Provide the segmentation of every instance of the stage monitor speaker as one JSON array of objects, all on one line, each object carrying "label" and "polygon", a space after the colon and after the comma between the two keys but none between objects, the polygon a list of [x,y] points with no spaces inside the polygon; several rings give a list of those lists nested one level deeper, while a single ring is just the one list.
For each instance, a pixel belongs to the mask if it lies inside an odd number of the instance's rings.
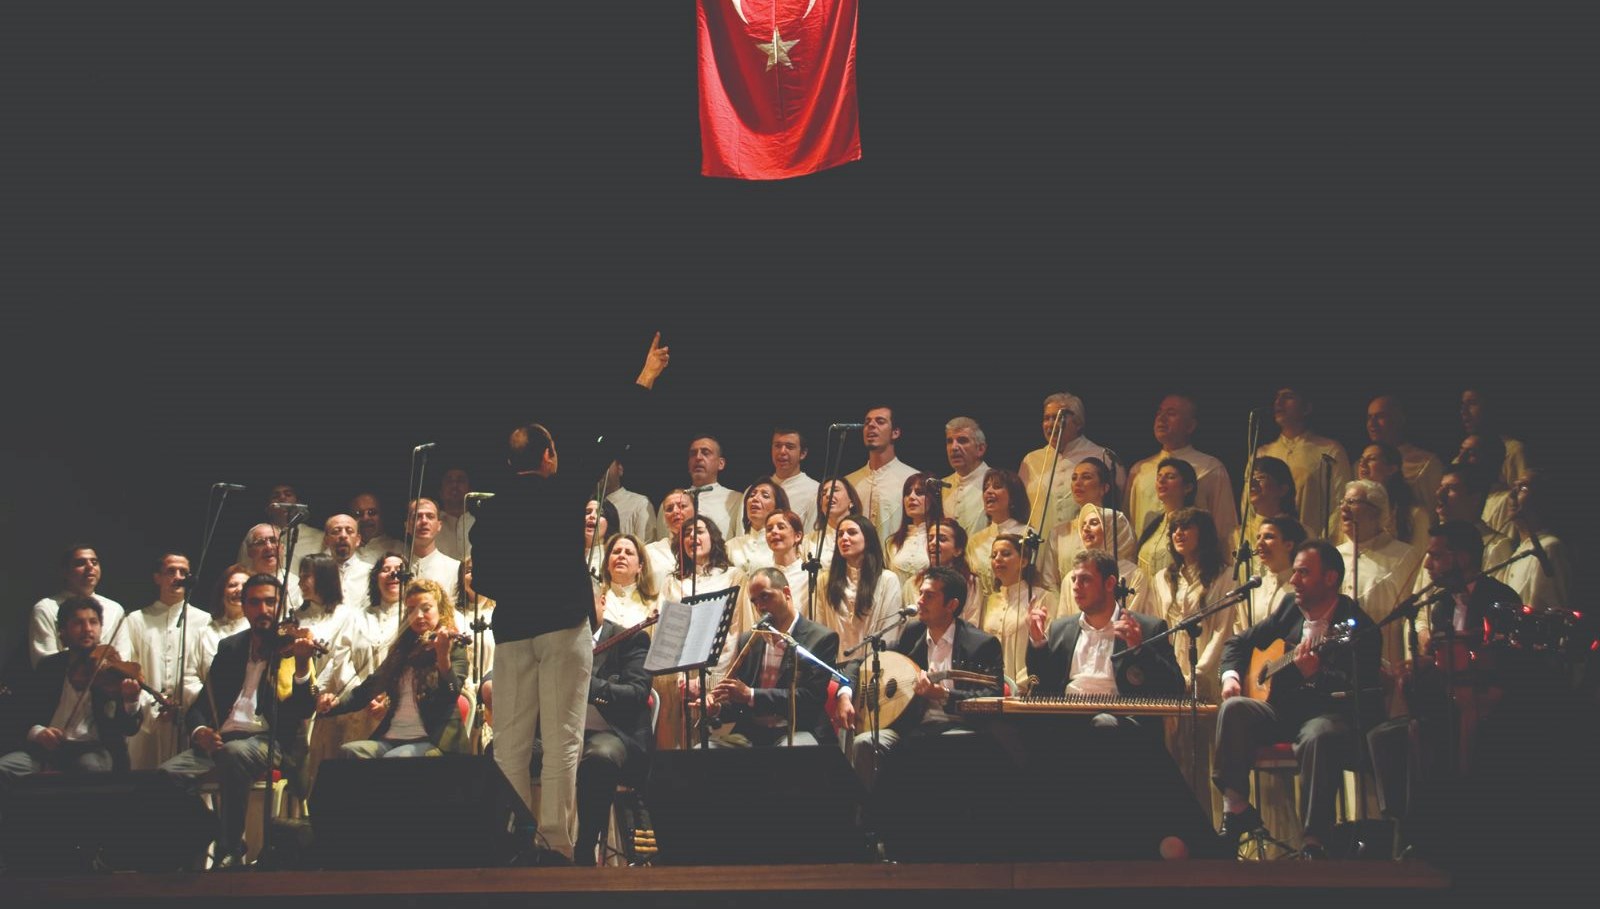
[{"label": "stage monitor speaker", "polygon": [[1016,759],[987,734],[957,734],[933,736],[904,736],[882,760],[868,810],[869,823],[882,840],[886,858],[902,862],[964,862],[1011,861],[1018,858],[1016,832],[1025,827],[1025,812],[1030,808],[1023,773]]},{"label": "stage monitor speaker", "polygon": [[520,845],[526,845],[535,821],[489,757],[445,754],[437,757],[382,759],[336,759],[322,762],[309,805],[314,844],[307,859],[325,868],[487,867],[508,864]]},{"label": "stage monitor speaker", "polygon": [[16,779],[0,801],[0,850],[9,874],[71,874],[97,870],[162,872],[194,868],[218,831],[218,820],[188,784],[156,770],[81,774],[35,774]]},{"label": "stage monitor speaker", "polygon": [[899,862],[965,862],[1157,859],[1166,836],[1182,838],[1192,857],[1221,857],[1208,819],[1159,741],[1132,747],[1122,737],[1109,748],[1077,738],[1058,739],[1028,735],[1017,738],[981,733],[976,734],[904,737],[883,760],[869,808],[869,822],[882,840],[886,857]]},{"label": "stage monitor speaker", "polygon": [[644,798],[654,826],[658,848],[657,862],[664,865],[826,863],[866,861],[870,856],[856,819],[861,797],[861,786],[838,746],[743,748],[655,752]]}]

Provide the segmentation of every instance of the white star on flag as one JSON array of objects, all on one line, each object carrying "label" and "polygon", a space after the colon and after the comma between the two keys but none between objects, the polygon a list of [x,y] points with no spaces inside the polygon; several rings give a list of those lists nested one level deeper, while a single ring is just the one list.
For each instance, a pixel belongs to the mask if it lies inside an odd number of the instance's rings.
[{"label": "white star on flag", "polygon": [[780,63],[789,68],[793,68],[787,53],[799,40],[783,41],[775,25],[771,44],[757,42],[757,47],[768,56],[766,68],[769,72],[775,65]]}]

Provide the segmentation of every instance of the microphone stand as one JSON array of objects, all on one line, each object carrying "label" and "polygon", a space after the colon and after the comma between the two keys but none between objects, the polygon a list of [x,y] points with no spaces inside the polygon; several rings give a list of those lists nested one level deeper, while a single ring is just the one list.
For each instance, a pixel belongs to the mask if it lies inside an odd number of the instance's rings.
[{"label": "microphone stand", "polygon": [[797,658],[802,657],[819,666],[834,677],[842,685],[848,685],[850,680],[811,652],[790,635],[777,629],[765,619],[754,628],[756,632],[781,639],[786,642],[790,650],[791,669],[789,687],[789,720],[788,745],[793,748],[796,719],[796,693],[798,674],[798,665]]},{"label": "microphone stand", "polygon": [[848,658],[863,647],[871,647],[871,680],[863,689],[863,702],[868,715],[872,748],[875,768],[882,755],[877,706],[881,681],[881,665],[880,654],[885,648],[884,638],[890,631],[898,629],[906,622],[907,616],[903,613],[898,615],[895,623],[877,632],[865,635],[861,642],[841,656]]},{"label": "microphone stand", "polygon": [[[1259,428],[1256,409],[1251,409],[1247,423],[1247,457],[1244,478],[1244,504],[1239,525],[1239,544],[1236,553],[1236,578],[1241,582],[1252,575],[1252,564],[1254,553],[1253,541],[1247,539],[1248,523],[1253,507],[1250,502],[1249,485],[1253,476],[1259,435]],[[1255,613],[1253,607],[1249,612],[1253,623]]]},{"label": "microphone stand", "polygon": [[1323,525],[1318,531],[1325,535],[1328,531],[1328,525],[1333,521],[1332,502],[1332,480],[1334,461],[1332,457],[1324,453],[1321,457],[1322,461],[1322,467],[1324,502]]},{"label": "microphone stand", "polygon": [[[179,607],[178,631],[179,635],[178,678],[174,699],[177,707],[175,727],[177,752],[183,752],[188,741],[185,710],[183,676],[188,654],[187,640],[189,599],[193,581],[199,578],[205,565],[216,527],[232,486],[224,483],[215,483],[209,491],[202,527],[202,543],[198,561],[190,575],[190,584],[185,584],[183,599]],[[213,512],[213,500],[217,504]]]},{"label": "microphone stand", "polygon": [[[843,478],[835,479],[844,446],[846,429],[830,427],[830,434],[837,433],[837,442],[831,450],[826,450],[822,484],[829,490],[827,499],[819,501],[818,536],[814,549],[801,565],[809,576],[809,586],[806,618],[810,621],[816,621],[817,580],[822,566],[820,558],[828,526],[828,518],[832,497],[836,495],[835,484],[844,482]],[[819,500],[823,490],[819,486]]]},{"label": "microphone stand", "polygon": [[1183,618],[1163,632],[1142,640],[1140,644],[1111,654],[1112,661],[1130,656],[1148,646],[1165,639],[1181,631],[1185,633],[1190,665],[1189,694],[1190,718],[1191,722],[1189,740],[1190,760],[1191,768],[1199,770],[1198,741],[1198,709],[1200,701],[1198,695],[1198,643],[1201,627],[1205,619],[1247,598],[1250,590],[1240,588],[1217,601]]},{"label": "microphone stand", "polygon": [[[697,596],[698,558],[697,530],[693,523],[700,517],[699,498],[701,493],[700,486],[696,485],[690,489],[694,519],[680,528],[678,560],[680,574],[683,569],[687,553],[690,585],[690,600]],[[705,709],[702,713],[699,729],[702,750],[708,747],[709,730],[706,721],[709,710]],[[708,698],[706,669],[703,664],[698,670],[701,701]],[[692,748],[694,729],[686,725],[685,748]],[[686,539],[694,539],[693,551],[686,551]],[[684,715],[687,724],[692,713],[685,708]],[[688,679],[685,675],[685,688],[686,692]]]},{"label": "microphone stand", "polygon": [[421,496],[424,481],[428,451],[434,446],[431,442],[414,447],[411,457],[410,472],[408,479],[408,518],[406,525],[404,541],[405,556],[400,578],[402,597],[401,607],[397,612],[397,635],[403,631],[405,623],[404,590],[414,576],[415,504]]},{"label": "microphone stand", "polygon": [[[1110,553],[1118,568],[1114,596],[1122,612],[1127,613],[1126,600],[1131,591],[1121,573],[1118,528],[1120,509],[1113,508],[1110,533]],[[1111,475],[1113,488],[1115,490],[1116,468],[1121,462],[1110,449],[1103,449],[1104,456],[1111,462],[1107,465]],[[1126,496],[1119,497],[1119,504],[1125,504],[1124,499],[1132,497],[1132,486],[1130,481]],[[1137,546],[1134,557],[1137,558]],[[1102,503],[1101,510],[1106,510]]]},{"label": "microphone stand", "polygon": [[[1050,468],[1047,481],[1045,474],[1041,473],[1040,479],[1043,483],[1036,483],[1035,498],[1039,505],[1037,526],[1029,526],[1024,545],[1030,549],[1030,562],[1037,552],[1041,541],[1044,521],[1049,509],[1048,491],[1053,491],[1055,474],[1062,457],[1059,444],[1063,431],[1062,410],[1058,410],[1053,418],[1052,430],[1048,440],[1052,455]],[[1113,486],[1116,474],[1113,472]]]},{"label": "microphone stand", "polygon": [[[263,718],[267,727],[266,784],[261,815],[261,848],[253,867],[264,870],[270,870],[274,860],[271,848],[272,799],[274,784],[272,773],[276,760],[275,750],[278,721],[278,689],[282,655],[278,650],[279,630],[286,618],[288,603],[287,595],[289,568],[297,542],[299,524],[306,520],[302,512],[289,512],[284,532],[287,537],[281,589],[283,593],[279,598],[269,639],[272,648],[267,660],[267,678],[265,682],[268,688],[267,709]],[[247,789],[244,797],[248,800],[249,794]]]}]

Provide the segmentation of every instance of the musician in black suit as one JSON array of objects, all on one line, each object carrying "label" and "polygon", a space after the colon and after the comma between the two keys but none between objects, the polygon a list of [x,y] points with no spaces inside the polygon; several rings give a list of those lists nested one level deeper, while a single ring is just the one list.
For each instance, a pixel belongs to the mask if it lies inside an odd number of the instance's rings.
[{"label": "musician in black suit", "polygon": [[[1344,572],[1344,561],[1333,544],[1317,539],[1296,546],[1290,583],[1294,590],[1266,619],[1228,641],[1222,661],[1222,705],[1218,715],[1212,778],[1224,799],[1223,839],[1231,843],[1262,826],[1260,815],[1248,800],[1249,776],[1257,749],[1277,742],[1292,741],[1300,766],[1301,788],[1300,809],[1307,857],[1326,857],[1324,846],[1334,827],[1336,798],[1343,772],[1356,764],[1361,732],[1380,720],[1384,709],[1380,684],[1381,637],[1367,631],[1373,624],[1349,597],[1339,594]],[[1279,639],[1294,652],[1294,661],[1274,677],[1266,702],[1240,696],[1253,651],[1265,649]],[[1354,647],[1338,647],[1319,652],[1313,649],[1334,628],[1352,622],[1356,636]],[[1362,710],[1359,717],[1350,709],[1357,700]]]},{"label": "musician in black suit", "polygon": [[[754,631],[741,634],[734,653],[743,653],[746,646],[751,648],[737,668],[710,691],[711,711],[724,722],[733,721],[733,733],[756,747],[787,744],[792,717],[795,745],[816,745],[825,725],[824,709],[830,673],[813,662],[800,658],[783,638]],[[768,567],[754,571],[747,588],[750,604],[766,615],[764,623],[794,639],[800,646],[831,665],[836,662],[840,635],[797,614],[786,575],[779,569]],[[792,704],[790,697],[791,683],[795,690]]]},{"label": "musician in black suit", "polygon": [[91,653],[101,642],[103,613],[101,603],[92,597],[74,596],[63,599],[56,618],[57,632],[66,649],[42,658],[36,667],[21,678],[14,696],[14,717],[26,739],[22,749],[0,757],[0,784],[38,771],[89,772],[129,769],[126,738],[139,730],[141,714],[137,707],[141,689],[138,681],[124,677],[114,689],[90,683]]},{"label": "musician in black suit", "polygon": [[1119,570],[1116,560],[1103,550],[1093,549],[1076,553],[1068,580],[1079,614],[1049,622],[1048,611],[1041,607],[1029,611],[1029,648],[1025,659],[1029,674],[1037,678],[1034,695],[1091,694],[1113,697],[1182,697],[1184,684],[1169,637],[1124,659],[1113,659],[1114,655],[1140,645],[1145,639],[1167,631],[1164,620],[1118,609],[1115,593]]},{"label": "musician in black suit", "polygon": [[[928,675],[955,668],[983,672],[997,671],[1003,660],[1001,641],[958,618],[967,596],[966,580],[953,570],[942,566],[924,572],[917,601],[917,620],[908,623],[891,650],[907,657],[921,669],[914,684],[912,703],[890,728],[879,730],[880,751],[887,753],[905,736],[924,736],[966,732],[971,728],[963,724],[956,705],[966,697],[999,694],[991,687],[959,687],[948,679],[935,683]],[[865,787],[872,789],[880,756],[874,751],[871,732],[862,732],[854,737],[851,749],[852,762]],[[836,716],[841,729],[854,730],[857,716],[852,694],[859,686],[860,663],[854,663],[853,685],[839,689]]]},{"label": "musician in black suit", "polygon": [[[1478,719],[1501,701],[1503,681],[1493,658],[1486,658],[1486,636],[1482,631],[1495,606],[1518,607],[1522,599],[1512,588],[1481,573],[1485,547],[1483,534],[1470,522],[1455,520],[1431,526],[1423,564],[1436,590],[1415,605],[1432,607],[1418,616],[1419,644],[1423,657],[1414,669],[1407,689],[1410,715],[1389,720],[1372,729],[1368,736],[1382,811],[1390,817],[1405,818],[1415,773],[1425,766],[1436,772],[1451,766],[1464,770],[1469,763]],[[1413,744],[1443,745],[1452,699],[1460,721],[1456,727],[1455,754],[1447,754],[1442,747],[1412,750]],[[1451,662],[1453,698],[1446,696],[1442,665],[1436,665],[1435,656]]]},{"label": "musician in black suit", "polygon": [[[605,597],[595,598],[595,610],[599,626],[592,634],[595,648],[606,648],[595,655],[588,685],[588,704],[582,752],[577,771],[577,801],[578,831],[574,854],[574,865],[595,866],[597,851],[608,830],[612,803],[618,784],[626,779],[636,784],[642,779],[654,741],[650,710],[651,678],[644,668],[651,638],[638,630],[612,644],[608,643],[629,630],[605,618]],[[530,772],[535,779],[542,771],[541,741],[535,737]]]},{"label": "musician in black suit", "polygon": [[160,769],[175,776],[192,780],[218,771],[222,781],[223,839],[216,867],[221,870],[240,864],[244,852],[243,835],[247,792],[252,782],[267,770],[268,733],[274,734],[274,753],[281,757],[298,736],[302,721],[312,714],[316,698],[309,662],[316,646],[310,639],[294,640],[286,652],[293,657],[293,679],[287,695],[280,693],[275,717],[269,729],[272,692],[284,682],[281,670],[277,680],[268,679],[269,667],[279,664],[284,645],[275,632],[276,617],[282,593],[281,583],[274,575],[255,574],[245,582],[241,604],[250,628],[219,641],[204,689],[187,715],[192,747],[164,763]]}]

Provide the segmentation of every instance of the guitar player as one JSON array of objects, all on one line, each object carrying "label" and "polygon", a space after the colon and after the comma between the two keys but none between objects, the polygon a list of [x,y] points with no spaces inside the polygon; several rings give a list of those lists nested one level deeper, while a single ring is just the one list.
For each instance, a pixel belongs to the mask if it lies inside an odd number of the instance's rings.
[{"label": "guitar player", "polygon": [[[1373,624],[1349,597],[1339,594],[1345,563],[1335,547],[1324,540],[1311,540],[1295,547],[1290,584],[1294,591],[1266,619],[1228,641],[1222,663],[1222,704],[1218,715],[1212,781],[1224,795],[1223,840],[1230,844],[1263,826],[1259,812],[1248,802],[1249,776],[1258,748],[1278,742],[1292,740],[1301,771],[1300,810],[1306,857],[1323,859],[1334,824],[1337,793],[1344,771],[1357,763],[1358,731],[1371,728],[1383,715],[1380,685],[1380,637],[1362,631]],[[1241,696],[1241,681],[1254,651],[1266,649],[1278,640],[1296,652],[1295,661],[1275,678],[1266,702]],[[1354,621],[1355,645],[1317,653],[1314,649],[1333,624]],[[1350,698],[1353,667],[1362,690],[1360,698]],[[1360,703],[1361,717],[1351,716],[1355,701]]]},{"label": "guitar player", "polygon": [[[912,704],[889,728],[879,729],[879,746],[886,755],[906,736],[925,736],[969,732],[953,705],[966,696],[995,694],[992,688],[975,690],[950,681],[932,682],[928,675],[966,667],[989,670],[1002,664],[1001,641],[959,618],[967,593],[967,581],[952,569],[942,566],[928,569],[918,591],[917,619],[908,623],[891,651],[904,655],[922,669],[916,679]],[[851,742],[850,757],[860,779],[870,792],[875,782],[879,756],[874,751],[871,731],[861,730]],[[839,689],[836,720],[842,730],[856,730],[858,716],[853,686]],[[860,663],[854,664],[857,673],[845,672],[859,683]]]}]

